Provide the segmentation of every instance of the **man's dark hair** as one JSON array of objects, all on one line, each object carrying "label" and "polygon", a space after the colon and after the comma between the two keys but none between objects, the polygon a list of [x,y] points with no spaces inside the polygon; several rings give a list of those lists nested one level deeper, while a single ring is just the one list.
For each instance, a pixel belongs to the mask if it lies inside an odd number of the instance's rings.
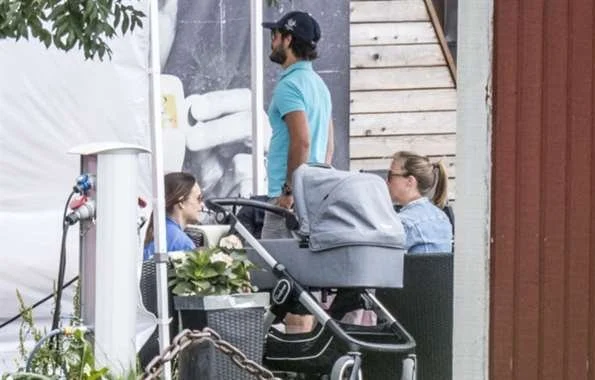
[{"label": "man's dark hair", "polygon": [[292,41],[289,47],[290,47],[292,51],[296,58],[310,61],[314,60],[318,57],[318,53],[316,49],[316,45],[312,45],[312,44],[294,35],[289,31],[283,30],[279,30],[283,38],[287,37],[288,35],[292,35]]}]

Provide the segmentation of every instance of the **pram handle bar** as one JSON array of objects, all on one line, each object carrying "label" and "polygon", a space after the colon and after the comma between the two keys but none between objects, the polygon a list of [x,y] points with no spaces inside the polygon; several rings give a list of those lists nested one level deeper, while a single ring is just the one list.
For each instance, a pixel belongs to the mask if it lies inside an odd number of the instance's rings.
[{"label": "pram handle bar", "polygon": [[237,218],[237,216],[227,210],[222,206],[237,205],[243,205],[247,206],[260,207],[276,213],[282,213],[282,215],[290,214],[294,215],[289,210],[262,202],[240,198],[213,198],[205,200],[205,203],[208,208],[217,212],[221,212],[232,217],[232,227],[244,238],[246,242],[256,250],[261,258],[272,268],[274,273],[278,270],[278,266],[279,264],[247,229],[241,224]]},{"label": "pram handle bar", "polygon": [[273,205],[269,203],[255,200],[236,197],[237,198],[211,198],[205,200],[205,204],[208,208],[218,212],[229,212],[222,206],[245,206],[258,208],[266,210],[274,213],[281,216],[288,217],[295,217],[294,213],[290,210],[285,208]]},{"label": "pram handle bar", "polygon": [[255,200],[236,197],[237,198],[213,198],[205,200],[205,203],[208,208],[217,212],[222,212],[226,214],[234,214],[229,212],[222,206],[244,206],[262,209],[276,214],[285,218],[287,228],[290,230],[297,230],[299,226],[296,216],[291,210],[281,207],[273,205],[269,203]]}]

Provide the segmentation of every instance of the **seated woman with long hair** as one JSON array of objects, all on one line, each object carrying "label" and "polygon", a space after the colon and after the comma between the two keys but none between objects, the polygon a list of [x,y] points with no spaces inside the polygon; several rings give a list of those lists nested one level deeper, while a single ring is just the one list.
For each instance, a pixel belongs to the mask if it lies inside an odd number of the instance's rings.
[{"label": "seated woman with long hair", "polygon": [[[173,172],[164,176],[166,223],[166,230],[167,252],[192,250],[196,248],[195,244],[183,230],[189,224],[197,222],[200,213],[203,207],[203,197],[200,188],[193,175],[181,172]],[[144,244],[144,260],[150,259],[155,253],[154,233],[153,218],[151,217],[146,233]]]},{"label": "seated woman with long hair", "polygon": [[[406,233],[406,247],[408,252],[427,253],[452,252],[453,229],[450,221],[443,209],[447,200],[447,191],[448,177],[443,162],[433,163],[426,157],[411,152],[401,151],[394,154],[390,168],[387,175],[387,182],[392,201],[401,206],[399,215]],[[432,193],[431,200],[428,198]]]}]

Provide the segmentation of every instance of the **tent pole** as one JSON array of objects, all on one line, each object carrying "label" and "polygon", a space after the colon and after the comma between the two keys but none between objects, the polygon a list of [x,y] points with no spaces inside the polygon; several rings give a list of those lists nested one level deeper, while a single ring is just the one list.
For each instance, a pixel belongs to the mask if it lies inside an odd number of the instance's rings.
[{"label": "tent pole", "polygon": [[252,163],[253,185],[253,195],[259,195],[266,194],[266,190],[264,187],[264,174],[263,170],[264,156],[263,129],[263,113],[264,105],[263,101],[264,93],[263,66],[263,36],[261,24],[263,17],[263,0],[253,0],[250,2],[251,48],[251,103],[252,125]]},{"label": "tent pole", "polygon": [[[165,229],[165,220],[164,171],[161,119],[160,57],[158,0],[150,0],[149,7],[150,29],[150,56],[149,60],[150,92],[149,100],[152,156],[153,214],[153,218],[155,249],[158,320],[160,354],[170,344],[169,324],[169,317],[167,277],[167,249]],[[170,363],[165,363],[162,378],[166,380],[171,380],[171,368]]]}]

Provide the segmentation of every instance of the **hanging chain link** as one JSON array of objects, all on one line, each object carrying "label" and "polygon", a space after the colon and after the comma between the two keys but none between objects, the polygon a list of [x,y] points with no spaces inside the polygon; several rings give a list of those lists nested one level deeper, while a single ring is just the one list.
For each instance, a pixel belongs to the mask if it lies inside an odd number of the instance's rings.
[{"label": "hanging chain link", "polygon": [[247,371],[261,380],[274,380],[279,378],[274,377],[273,373],[257,363],[248,359],[244,353],[230,343],[222,339],[217,332],[207,327],[201,331],[186,329],[182,331],[172,340],[172,344],[167,347],[161,355],[155,357],[145,368],[144,374],[140,377],[145,380],[154,379],[158,379],[163,369],[165,363],[170,362],[182,351],[192,344],[196,343],[207,342],[211,343],[218,350],[229,357],[237,366]]}]

